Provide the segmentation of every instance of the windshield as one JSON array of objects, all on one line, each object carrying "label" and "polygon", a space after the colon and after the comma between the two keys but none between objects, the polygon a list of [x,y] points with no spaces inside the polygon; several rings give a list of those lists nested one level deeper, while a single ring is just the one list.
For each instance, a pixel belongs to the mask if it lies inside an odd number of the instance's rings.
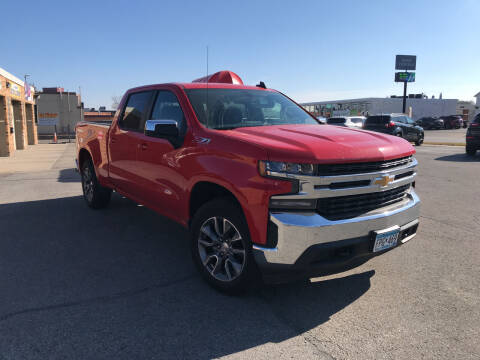
[{"label": "windshield", "polygon": [[200,122],[208,128],[217,129],[231,129],[239,127],[250,127],[274,125],[299,124],[318,124],[320,123],[296,104],[280,93],[269,91],[237,89],[208,89],[208,100],[207,97],[207,89],[189,89],[185,91]]}]

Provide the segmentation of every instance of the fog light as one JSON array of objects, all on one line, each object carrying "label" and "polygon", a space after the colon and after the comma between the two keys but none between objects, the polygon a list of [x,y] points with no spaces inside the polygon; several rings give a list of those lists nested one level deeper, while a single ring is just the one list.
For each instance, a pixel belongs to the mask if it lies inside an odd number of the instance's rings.
[{"label": "fog light", "polygon": [[270,199],[269,207],[272,209],[296,209],[300,210],[311,209],[316,209],[316,199]]}]

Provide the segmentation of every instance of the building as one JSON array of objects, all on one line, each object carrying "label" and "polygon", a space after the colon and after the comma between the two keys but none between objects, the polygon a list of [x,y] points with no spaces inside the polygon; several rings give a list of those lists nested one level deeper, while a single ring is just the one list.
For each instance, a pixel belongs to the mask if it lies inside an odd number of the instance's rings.
[{"label": "building", "polygon": [[476,101],[476,111],[475,115],[479,114],[480,112],[480,92],[479,92],[475,95]]},{"label": "building", "polygon": [[84,117],[85,121],[98,122],[112,122],[116,112],[115,110],[106,110],[106,107],[102,106],[97,110],[94,108],[85,108],[84,111]]},{"label": "building", "polygon": [[29,145],[34,145],[38,143],[37,128],[35,119],[34,92],[34,88],[0,67],[0,156],[9,156],[16,150],[20,150],[24,149]]},{"label": "building", "polygon": [[65,92],[63,88],[43,88],[42,92],[38,93],[37,99],[38,117],[38,133],[41,135],[53,135],[55,132],[58,135],[67,135],[74,134],[75,126],[78,122],[82,121],[84,117],[83,110],[83,106],[80,95],[73,92]]},{"label": "building", "polygon": [[464,121],[471,121],[474,117],[477,112],[478,112],[478,108],[473,101],[458,101],[456,111],[457,114],[462,115]]},{"label": "building", "polygon": [[[314,102],[300,104],[307,110],[316,116],[332,117],[331,116],[365,115],[366,116],[375,114],[386,113],[401,113],[403,105],[403,97],[392,97],[390,98],[364,98],[345,100]],[[406,101],[407,114],[411,106],[413,120],[426,116],[438,116],[456,114],[457,99],[428,99],[423,96],[418,96],[411,94]]]}]

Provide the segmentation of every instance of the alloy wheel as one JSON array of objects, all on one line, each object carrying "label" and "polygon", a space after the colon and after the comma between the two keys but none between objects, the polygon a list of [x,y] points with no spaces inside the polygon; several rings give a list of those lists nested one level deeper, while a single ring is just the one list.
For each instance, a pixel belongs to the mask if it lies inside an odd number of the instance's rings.
[{"label": "alloy wheel", "polygon": [[83,189],[85,196],[90,203],[93,199],[94,192],[94,188],[93,175],[90,169],[91,168],[87,166],[83,169],[82,176],[82,183]]},{"label": "alloy wheel", "polygon": [[217,280],[229,282],[232,281],[240,276],[245,265],[246,257],[246,250],[242,236],[235,226],[227,219],[218,216],[207,219],[200,228],[198,243],[198,249],[201,261],[206,270]]}]

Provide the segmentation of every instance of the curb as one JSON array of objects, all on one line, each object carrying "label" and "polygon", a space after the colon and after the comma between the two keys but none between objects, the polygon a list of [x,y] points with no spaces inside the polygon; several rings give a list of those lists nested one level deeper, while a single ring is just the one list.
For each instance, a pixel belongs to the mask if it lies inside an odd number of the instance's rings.
[{"label": "curb", "polygon": [[437,145],[454,146],[466,146],[466,144],[464,143],[460,143],[442,142],[436,142],[424,141],[423,144],[428,145]]}]

